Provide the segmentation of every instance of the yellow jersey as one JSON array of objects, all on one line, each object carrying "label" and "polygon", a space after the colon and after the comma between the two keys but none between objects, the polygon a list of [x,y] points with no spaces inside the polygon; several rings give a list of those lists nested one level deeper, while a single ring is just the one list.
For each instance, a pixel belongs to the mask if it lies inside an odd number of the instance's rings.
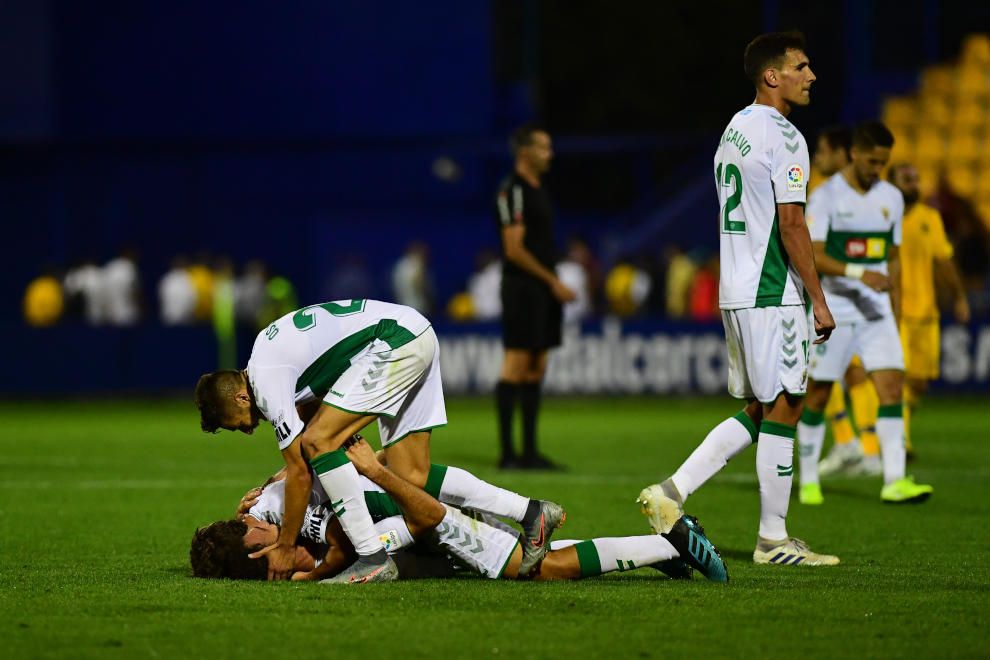
[{"label": "yellow jersey", "polygon": [[939,315],[935,292],[933,261],[953,258],[953,248],[946,236],[942,219],[937,210],[919,201],[904,215],[902,241],[900,246],[901,280],[901,315],[905,318],[917,320],[936,320]]}]

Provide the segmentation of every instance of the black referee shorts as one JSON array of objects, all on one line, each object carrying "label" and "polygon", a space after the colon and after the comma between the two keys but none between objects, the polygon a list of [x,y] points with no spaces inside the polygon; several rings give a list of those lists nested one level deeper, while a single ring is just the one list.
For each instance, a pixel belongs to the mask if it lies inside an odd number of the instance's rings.
[{"label": "black referee shorts", "polygon": [[501,286],[503,344],[505,348],[539,351],[559,346],[561,342],[562,307],[545,284],[535,280],[504,277]]}]

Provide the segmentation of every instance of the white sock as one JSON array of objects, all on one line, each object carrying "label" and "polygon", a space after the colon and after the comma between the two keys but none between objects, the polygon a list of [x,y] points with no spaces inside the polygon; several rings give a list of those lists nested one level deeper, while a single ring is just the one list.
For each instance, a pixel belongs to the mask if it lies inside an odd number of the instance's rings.
[{"label": "white sock", "polygon": [[425,490],[441,502],[457,507],[462,507],[505,517],[521,523],[527,511],[530,499],[491,484],[460,468],[433,464],[431,469]]},{"label": "white sock", "polygon": [[793,451],[795,428],[784,424],[764,420],[761,425],[756,456],[756,467],[760,490],[761,511],[759,533],[760,538],[770,540],[778,540],[787,539],[786,520],[793,475]]},{"label": "white sock", "polygon": [[385,552],[367,507],[362,486],[357,471],[341,449],[318,456],[310,462],[330,500],[332,509],[340,522],[343,530],[359,555],[365,556]]},{"label": "white sock", "polygon": [[589,577],[615,571],[623,571],[647,566],[662,561],[679,557],[677,550],[661,535],[647,535],[645,536],[600,538],[572,543],[577,550],[581,571],[581,577]]},{"label": "white sock", "polygon": [[818,465],[825,437],[825,427],[823,414],[805,410],[797,427],[797,436],[799,448],[800,480],[801,485],[819,483]]},{"label": "white sock", "polygon": [[876,430],[880,446],[885,486],[904,477],[906,470],[906,454],[904,442],[904,422],[899,403],[889,406],[880,406],[879,414],[876,424]]},{"label": "white sock", "polygon": [[670,478],[683,500],[698,489],[725,466],[727,462],[756,440],[756,428],[752,421],[743,411],[723,421],[709,432],[704,440]]}]

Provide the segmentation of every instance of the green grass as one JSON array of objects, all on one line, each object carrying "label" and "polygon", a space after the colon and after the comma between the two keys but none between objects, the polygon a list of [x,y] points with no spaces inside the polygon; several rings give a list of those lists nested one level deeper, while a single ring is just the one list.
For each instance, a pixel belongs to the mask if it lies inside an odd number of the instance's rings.
[{"label": "green grass", "polygon": [[[917,478],[936,485],[936,495],[925,505],[899,508],[880,505],[878,482],[856,480],[826,484],[826,505],[813,509],[792,502],[788,530],[820,549],[841,555],[843,565],[829,569],[757,567],[750,562],[758,520],[758,499],[751,448],[688,502],[728,561],[731,584],[666,582],[650,568],[565,584],[510,583],[470,578],[349,587],[204,581],[189,577],[188,543],[196,526],[231,514],[241,494],[279,467],[280,459],[269,427],[254,436],[200,434],[192,405],[184,401],[4,403],[0,405],[0,631],[4,657],[425,657],[512,656],[543,657],[759,657],[784,655],[890,657],[990,657],[987,609],[990,599],[987,486],[990,476],[984,400],[933,400],[916,416]],[[545,451],[571,468],[565,474],[500,474],[491,468],[495,452],[492,406],[487,399],[449,402],[450,425],[434,434],[433,457],[529,495],[558,499],[569,508],[569,519],[557,538],[644,534],[648,528],[633,501],[641,487],[668,475],[713,425],[738,408],[728,399],[615,399],[547,400],[542,423]]]}]

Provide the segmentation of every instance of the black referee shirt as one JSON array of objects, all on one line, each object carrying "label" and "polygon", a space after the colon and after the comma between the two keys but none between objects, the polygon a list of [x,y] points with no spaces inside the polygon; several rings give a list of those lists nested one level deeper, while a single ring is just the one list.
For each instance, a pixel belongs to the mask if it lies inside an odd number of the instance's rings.
[{"label": "black referee shirt", "polygon": [[[525,225],[524,246],[539,262],[553,272],[556,260],[553,232],[553,214],[549,196],[543,187],[534,188],[517,173],[513,172],[503,180],[498,189],[496,200],[496,216],[501,240],[501,228],[516,224]],[[503,241],[502,250],[503,277],[519,278],[540,281],[505,258],[505,247]]]}]

